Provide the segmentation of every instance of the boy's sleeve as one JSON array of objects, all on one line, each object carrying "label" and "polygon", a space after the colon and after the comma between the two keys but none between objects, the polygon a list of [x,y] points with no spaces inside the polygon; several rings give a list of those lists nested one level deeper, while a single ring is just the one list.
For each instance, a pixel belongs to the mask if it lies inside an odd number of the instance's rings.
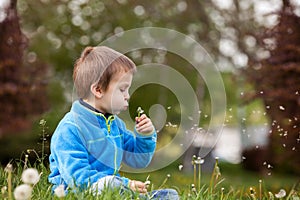
[{"label": "boy's sleeve", "polygon": [[[88,153],[82,141],[76,133],[77,130],[71,125],[64,125],[56,131],[54,138],[52,136],[51,145],[51,152],[50,167],[52,162],[55,169],[56,167],[60,174],[62,179],[71,187],[76,186],[83,187],[87,187],[90,183],[94,183],[100,178],[101,178],[107,175],[92,169],[91,168],[88,158]],[[52,182],[50,177],[50,182]]]},{"label": "boy's sleeve", "polygon": [[149,164],[152,159],[156,146],[157,135],[155,129],[152,133],[145,135],[138,133],[134,128],[134,130],[133,134],[131,131],[127,130],[124,122],[119,119],[118,118],[119,128],[122,134],[123,140],[123,151],[124,149],[123,158],[123,162],[129,166],[135,168],[143,168],[149,165]]}]

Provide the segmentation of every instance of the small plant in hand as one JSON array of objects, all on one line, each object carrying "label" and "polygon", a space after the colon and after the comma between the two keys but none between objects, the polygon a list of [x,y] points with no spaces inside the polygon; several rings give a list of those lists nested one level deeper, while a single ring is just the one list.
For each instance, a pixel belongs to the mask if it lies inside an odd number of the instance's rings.
[{"label": "small plant in hand", "polygon": [[144,111],[141,107],[138,107],[137,110],[137,117],[139,118],[141,115],[142,113],[143,115]]}]

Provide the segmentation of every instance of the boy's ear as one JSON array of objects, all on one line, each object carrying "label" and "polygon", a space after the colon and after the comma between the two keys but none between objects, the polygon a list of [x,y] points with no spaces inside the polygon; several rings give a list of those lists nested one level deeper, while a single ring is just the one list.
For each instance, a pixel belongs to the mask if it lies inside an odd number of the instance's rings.
[{"label": "boy's ear", "polygon": [[90,89],[92,94],[97,98],[102,98],[104,93],[103,92],[103,91],[97,83],[95,83],[91,85]]}]

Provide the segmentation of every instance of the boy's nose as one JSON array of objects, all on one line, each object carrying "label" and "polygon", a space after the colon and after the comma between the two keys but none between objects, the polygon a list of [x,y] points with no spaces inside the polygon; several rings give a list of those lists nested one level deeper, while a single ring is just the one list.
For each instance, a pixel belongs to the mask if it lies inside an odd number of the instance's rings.
[{"label": "boy's nose", "polygon": [[124,96],[125,101],[126,100],[129,100],[130,96],[129,93],[126,93]]}]

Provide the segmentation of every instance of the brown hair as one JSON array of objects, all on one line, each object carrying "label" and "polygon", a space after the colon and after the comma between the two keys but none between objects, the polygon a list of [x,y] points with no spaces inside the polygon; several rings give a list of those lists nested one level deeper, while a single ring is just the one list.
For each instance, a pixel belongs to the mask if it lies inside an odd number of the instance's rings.
[{"label": "brown hair", "polygon": [[105,91],[107,88],[114,74],[123,70],[125,72],[132,71],[133,74],[136,70],[136,66],[130,59],[124,55],[108,47],[102,46],[98,46],[96,47],[86,47],[82,53],[80,58],[76,62],[74,66],[73,77],[74,83],[78,97],[81,98],[87,98],[90,93],[90,88],[92,84],[97,83],[100,88]]}]

